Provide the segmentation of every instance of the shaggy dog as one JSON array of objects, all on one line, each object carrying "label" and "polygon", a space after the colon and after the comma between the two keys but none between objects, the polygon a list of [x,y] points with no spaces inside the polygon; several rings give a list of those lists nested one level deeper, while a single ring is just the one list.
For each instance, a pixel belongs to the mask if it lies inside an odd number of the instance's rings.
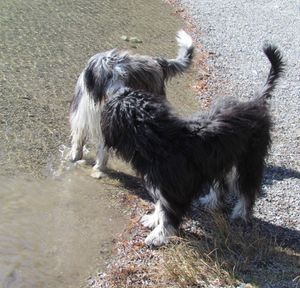
[{"label": "shaggy dog", "polygon": [[270,98],[277,81],[283,71],[284,65],[281,54],[276,47],[270,45],[263,48],[264,52],[271,63],[271,68],[263,92],[252,100],[247,102],[239,102],[232,99],[224,99],[215,105],[205,114],[199,114],[189,118],[180,118],[174,113],[165,99],[144,91],[135,91],[130,88],[118,87],[103,107],[101,125],[105,144],[107,148],[113,148],[120,157],[131,164],[144,181],[147,189],[155,201],[155,210],[153,214],[144,216],[141,221],[144,226],[155,229],[148,235],[145,241],[148,245],[162,245],[168,241],[168,237],[174,234],[194,198],[205,194],[205,188],[209,185],[215,189],[210,192],[215,194],[219,201],[224,193],[232,189],[238,194],[239,199],[232,213],[232,218],[240,218],[247,220],[250,215],[257,195],[261,186],[265,161],[271,142],[270,134],[271,122],[267,99]]},{"label": "shaggy dog", "polygon": [[70,117],[72,144],[71,153],[71,161],[77,161],[83,158],[83,146],[88,138],[92,139],[97,145],[96,165],[92,168],[96,171],[91,176],[98,178],[102,177],[105,169],[108,158],[108,153],[103,144],[100,125],[101,109],[106,99],[109,90],[118,83],[119,86],[129,87],[135,90],[141,90],[149,92],[158,97],[165,98],[165,82],[172,77],[183,72],[190,66],[192,61],[194,48],[191,37],[182,30],[177,33],[177,42],[179,47],[178,54],[176,59],[167,59],[155,57],[136,55],[132,55],[128,51],[115,49],[94,55],[88,62],[86,67],[80,75],[76,85],[75,92],[70,108]]}]

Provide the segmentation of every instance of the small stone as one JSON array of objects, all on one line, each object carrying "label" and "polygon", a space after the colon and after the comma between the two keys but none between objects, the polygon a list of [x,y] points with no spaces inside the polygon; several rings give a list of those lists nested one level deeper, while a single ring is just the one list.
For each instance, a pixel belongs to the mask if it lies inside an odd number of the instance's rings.
[{"label": "small stone", "polygon": [[142,43],[143,41],[137,37],[130,37],[129,41],[132,43]]},{"label": "small stone", "polygon": [[121,39],[125,41],[129,41],[129,40],[128,36],[124,35],[123,36],[122,34]]}]

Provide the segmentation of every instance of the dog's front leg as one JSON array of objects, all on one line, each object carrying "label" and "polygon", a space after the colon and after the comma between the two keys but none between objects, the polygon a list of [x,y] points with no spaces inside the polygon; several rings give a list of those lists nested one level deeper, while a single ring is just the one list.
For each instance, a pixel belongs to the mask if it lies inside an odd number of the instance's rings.
[{"label": "dog's front leg", "polygon": [[155,205],[155,209],[153,213],[149,214],[143,216],[140,221],[143,226],[146,227],[147,227],[152,229],[159,225],[159,220],[161,217],[161,213],[163,213],[160,201],[158,200]]},{"label": "dog's front leg", "polygon": [[158,224],[151,233],[147,236],[145,240],[145,244],[151,246],[151,245],[156,246],[160,246],[164,244],[168,243],[170,237],[175,235],[177,229],[176,228],[172,223],[169,216],[167,212],[162,208],[161,212],[159,214]]}]

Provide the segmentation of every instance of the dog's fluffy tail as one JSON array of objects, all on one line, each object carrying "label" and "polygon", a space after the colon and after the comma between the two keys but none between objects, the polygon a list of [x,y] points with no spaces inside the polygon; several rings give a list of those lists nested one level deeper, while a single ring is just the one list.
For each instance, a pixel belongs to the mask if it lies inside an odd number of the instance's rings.
[{"label": "dog's fluffy tail", "polygon": [[282,75],[284,71],[284,68],[285,64],[283,60],[283,57],[281,53],[277,47],[273,45],[268,44],[263,47],[263,50],[265,54],[268,58],[271,64],[271,67],[267,80],[260,97],[263,100],[267,100],[265,99],[271,98],[272,94],[273,91],[278,81],[278,80]]},{"label": "dog's fluffy tail", "polygon": [[187,34],[184,30],[181,30],[177,32],[177,36],[176,38],[178,45],[179,48],[177,56],[175,59],[158,59],[159,62],[163,69],[165,77],[165,79],[169,79],[173,77],[178,74],[180,74],[187,70],[190,66],[192,62],[194,54],[194,47],[193,42],[191,36]]}]

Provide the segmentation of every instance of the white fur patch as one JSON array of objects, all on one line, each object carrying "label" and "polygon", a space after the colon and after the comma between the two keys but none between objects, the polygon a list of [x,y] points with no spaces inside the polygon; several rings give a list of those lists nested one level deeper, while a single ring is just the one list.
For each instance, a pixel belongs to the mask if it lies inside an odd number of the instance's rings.
[{"label": "white fur patch", "polygon": [[145,244],[148,245],[160,246],[169,242],[169,237],[175,235],[176,230],[175,230],[173,226],[164,224],[165,223],[160,223],[147,237],[145,240]]},{"label": "white fur patch", "polygon": [[98,152],[96,158],[96,164],[94,167],[95,172],[93,172],[91,176],[98,179],[106,176],[106,174],[102,171],[105,170],[108,158],[108,153],[104,147],[103,140],[100,123],[101,117],[101,104],[99,103],[95,104],[92,97],[88,92],[84,82],[84,75],[85,71],[83,71],[79,77],[77,84],[77,89],[80,89],[82,94],[80,101],[79,101],[77,109],[71,113],[70,117],[71,129],[72,144],[71,153],[71,160],[76,161],[81,159],[83,155],[83,147],[84,141],[88,138],[92,140],[97,146]]},{"label": "white fur patch", "polygon": [[146,245],[149,245],[160,246],[169,242],[169,237],[175,235],[176,231],[176,230],[173,226],[169,224],[166,218],[164,213],[161,209],[161,204],[157,204],[157,209],[159,217],[159,223],[150,234],[146,237],[145,242]]},{"label": "white fur patch", "polygon": [[176,39],[179,47],[188,48],[192,47],[193,46],[193,42],[191,36],[187,34],[184,30],[179,30],[177,33],[177,37]]},{"label": "white fur patch", "polygon": [[155,205],[155,209],[153,213],[146,215],[143,216],[140,221],[143,226],[146,227],[153,229],[154,228],[158,225],[159,225],[159,220],[162,216],[161,214],[163,213],[161,207],[160,201],[158,201]]},{"label": "white fur patch", "polygon": [[234,208],[231,215],[231,219],[234,220],[240,218],[246,221],[247,221],[248,213],[247,208],[246,201],[244,197],[240,197],[240,198]]},{"label": "white fur patch", "polygon": [[226,180],[229,186],[228,188],[230,192],[232,192],[236,194],[236,195],[240,195],[238,184],[238,178],[237,171],[236,167],[233,167],[231,171],[230,171],[226,177]]},{"label": "white fur patch", "polygon": [[72,142],[71,157],[73,161],[79,160],[82,156],[82,148],[84,140],[87,136],[91,139],[98,144],[98,143],[102,141],[102,136],[100,124],[100,110],[101,108],[99,103],[95,105],[91,95],[90,96],[85,86],[84,79],[84,72],[82,72],[77,82],[77,86],[82,90],[82,96],[78,105],[77,109],[71,113],[70,117],[71,131]]},{"label": "white fur patch", "polygon": [[203,197],[202,197],[199,199],[201,204],[205,206],[207,208],[211,210],[214,210],[218,208],[219,204],[218,194],[211,186],[209,193]]},{"label": "white fur patch", "polygon": [[104,144],[104,142],[103,142],[98,145],[98,150],[96,156],[96,163],[93,167],[93,170],[98,171],[105,171],[108,160],[109,155],[107,150]]}]

